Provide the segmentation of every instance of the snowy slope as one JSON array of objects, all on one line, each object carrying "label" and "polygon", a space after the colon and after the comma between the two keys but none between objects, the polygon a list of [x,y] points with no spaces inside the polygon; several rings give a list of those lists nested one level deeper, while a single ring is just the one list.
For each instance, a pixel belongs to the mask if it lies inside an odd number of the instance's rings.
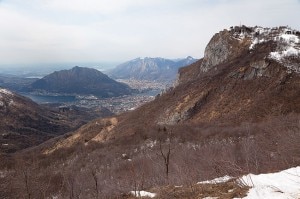
[{"label": "snowy slope", "polygon": [[153,193],[145,191],[131,191],[131,193],[130,191],[131,195],[138,197],[146,197],[153,198],[157,195],[154,193]]},{"label": "snowy slope", "polygon": [[0,88],[0,107],[2,107],[8,105],[12,105],[14,103],[13,98],[13,93],[10,91],[6,89]]},{"label": "snowy slope", "polygon": [[294,167],[296,168],[291,168],[280,172],[267,174],[262,174],[258,175],[250,174],[242,177],[240,180],[245,183],[252,188],[250,189],[246,199],[300,199],[300,167]]},{"label": "snowy slope", "polygon": [[262,43],[272,42],[276,45],[274,50],[269,54],[268,58],[275,60],[280,63],[287,67],[289,71],[294,71],[300,73],[300,68],[299,64],[291,63],[289,59],[295,59],[300,58],[300,32],[289,27],[284,26],[276,28],[265,28],[257,26],[253,28],[248,27],[241,30],[233,34],[233,38],[242,41],[246,39],[250,41],[250,45],[249,48],[250,52],[254,50],[258,44],[264,44]]},{"label": "snowy slope", "polygon": [[[244,199],[300,199],[300,166],[274,173],[262,174],[257,175],[251,174],[246,175],[236,179],[236,182],[241,186],[249,186],[250,188],[247,195]],[[223,176],[225,177],[220,177],[212,180],[199,182],[196,184],[214,184],[225,183],[234,178],[229,176]],[[130,191],[131,195],[140,197],[144,197],[155,198],[157,194],[144,191]]]},{"label": "snowy slope", "polygon": [[[300,199],[300,166],[281,171],[276,173],[260,174],[259,175],[249,174],[237,179],[237,182],[242,186],[247,186],[251,187],[247,195],[244,199]],[[218,178],[208,181],[199,182],[198,184],[211,184],[224,183],[233,178],[226,176]]]}]

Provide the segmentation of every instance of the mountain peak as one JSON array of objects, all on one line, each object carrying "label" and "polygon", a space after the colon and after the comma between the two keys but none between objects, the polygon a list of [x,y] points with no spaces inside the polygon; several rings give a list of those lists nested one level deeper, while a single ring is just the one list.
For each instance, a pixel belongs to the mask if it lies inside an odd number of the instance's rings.
[{"label": "mountain peak", "polygon": [[213,67],[217,65],[233,59],[239,56],[244,53],[251,53],[256,50],[256,47],[260,45],[267,45],[270,47],[270,51],[266,57],[267,58],[272,59],[281,63],[286,66],[289,70],[300,71],[300,67],[292,66],[288,63],[291,58],[299,58],[300,54],[300,32],[286,26],[282,26],[273,28],[265,28],[257,26],[253,27],[241,26],[230,27],[229,31],[226,29],[214,35],[206,47],[204,55],[203,62],[201,66],[201,71],[205,72],[209,70]]},{"label": "mountain peak", "polygon": [[141,58],[137,58],[119,65],[117,67],[110,71],[110,75],[115,78],[122,79],[131,79],[153,81],[157,81],[165,83],[169,83],[175,80],[178,70],[181,67],[189,65],[197,60],[189,56],[185,59],[180,59],[172,60],[160,57],[154,57],[156,58],[149,57]]},{"label": "mountain peak", "polygon": [[70,70],[76,70],[85,69],[83,67],[75,66]]},{"label": "mountain peak", "polygon": [[31,90],[35,91],[36,90],[40,91],[44,91],[52,93],[71,94],[82,94],[95,95],[101,97],[110,97],[114,96],[127,95],[132,92],[129,86],[121,83],[117,82],[101,72],[95,69],[76,66],[69,70],[57,71],[42,78],[43,79],[38,80],[31,85]]}]

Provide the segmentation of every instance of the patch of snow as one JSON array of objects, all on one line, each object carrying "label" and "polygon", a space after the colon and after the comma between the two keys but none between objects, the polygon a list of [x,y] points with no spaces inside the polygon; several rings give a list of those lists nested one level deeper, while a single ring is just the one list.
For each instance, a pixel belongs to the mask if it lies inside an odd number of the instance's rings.
[{"label": "patch of snow", "polygon": [[199,182],[196,184],[217,184],[226,182],[232,179],[234,177],[228,176],[227,175],[222,177],[221,177],[213,179],[214,180],[211,180]]},{"label": "patch of snow", "polygon": [[150,140],[149,142],[146,142],[146,146],[149,148],[153,148],[157,143],[157,142],[155,139],[154,141]]},{"label": "patch of snow", "polygon": [[277,35],[274,40],[277,42],[277,49],[269,54],[269,58],[270,58],[277,61],[285,66],[288,70],[288,72],[294,71],[298,73],[300,73],[300,69],[299,65],[291,62],[287,59],[285,58],[294,57],[300,58],[300,39],[298,35],[292,34],[296,31],[288,28],[286,28]]},{"label": "patch of snow", "polygon": [[283,34],[279,36],[284,39],[286,42],[291,43],[299,43],[300,40],[299,40],[298,36],[291,34]]},{"label": "patch of snow", "polygon": [[272,52],[269,54],[269,58],[270,58],[277,61],[285,66],[288,70],[287,72],[289,73],[293,71],[297,73],[300,73],[300,68],[299,64],[291,62],[287,59],[285,58],[293,57],[300,58],[300,44],[298,43],[296,44],[292,42],[293,43],[286,44],[286,45],[283,49]]},{"label": "patch of snow", "polygon": [[255,38],[252,42],[249,48],[250,50],[255,48],[253,47],[260,42],[259,41],[258,38]]},{"label": "patch of snow", "polygon": [[8,172],[4,171],[0,171],[0,178],[5,178],[7,176]]},{"label": "patch of snow", "polygon": [[250,50],[254,49],[255,45],[263,43],[267,40],[263,39],[260,39],[260,40],[257,38],[255,38],[252,42],[249,48]]},{"label": "patch of snow", "polygon": [[281,51],[271,52],[269,57],[278,61],[281,61],[283,58],[293,56],[299,56],[300,54],[300,50],[297,49],[291,46],[289,47],[285,50]]},{"label": "patch of snow", "polygon": [[157,145],[157,141],[155,139],[154,141],[150,139],[148,139],[146,140],[144,145],[141,145],[140,149],[143,150],[147,148],[152,148]]},{"label": "patch of snow", "polygon": [[284,199],[295,199],[300,198],[300,167],[295,167],[280,172],[274,173],[256,175],[252,174],[247,175],[242,177],[241,180],[243,182],[247,185],[253,187],[249,191],[245,199]]},{"label": "patch of snow", "polygon": [[[242,184],[251,187],[247,195],[244,199],[300,199],[300,166],[274,173],[254,175],[255,174],[249,174],[242,177],[236,181]],[[217,178],[213,180],[207,181],[199,182],[196,184],[214,184],[227,182],[229,180],[233,178],[229,176],[225,176],[223,177]]]},{"label": "patch of snow", "polygon": [[9,106],[10,106],[14,105],[14,101],[11,99],[9,102]]},{"label": "patch of snow", "polygon": [[147,197],[154,198],[156,195],[157,194],[145,191],[131,191],[130,193],[135,196],[140,197]]},{"label": "patch of snow", "polygon": [[251,43],[249,47],[249,50],[253,50],[257,44],[259,44],[270,41],[276,41],[277,43],[277,47],[276,51],[270,53],[269,58],[279,61],[282,61],[284,58],[294,56],[300,56],[300,39],[298,35],[294,35],[296,31],[288,27],[284,28],[274,28],[272,29],[270,28],[254,27],[250,33],[242,31],[243,32],[238,32],[234,33],[234,38],[239,40],[243,40],[245,38],[250,39]]},{"label": "patch of snow", "polygon": [[6,89],[0,88],[0,94],[11,95],[13,95],[13,93]]},{"label": "patch of snow", "polygon": [[184,186],[182,185],[177,186],[179,185],[175,186],[177,185],[173,186],[176,188],[180,188]]}]

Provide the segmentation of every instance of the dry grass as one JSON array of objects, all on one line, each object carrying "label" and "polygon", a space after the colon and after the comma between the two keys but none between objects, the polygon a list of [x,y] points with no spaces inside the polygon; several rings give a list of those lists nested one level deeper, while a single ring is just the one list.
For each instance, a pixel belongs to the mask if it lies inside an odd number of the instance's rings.
[{"label": "dry grass", "polygon": [[[158,194],[153,198],[158,199],[172,199],[176,198],[185,199],[199,199],[209,197],[225,199],[241,198],[246,196],[249,189],[250,188],[245,186],[241,188],[233,179],[225,183],[213,184],[196,184],[192,186],[175,186],[171,185],[162,187],[152,188],[149,192]],[[134,199],[140,197],[136,197],[131,194],[126,194],[118,197],[125,199]],[[142,198],[147,198],[146,196]]]}]

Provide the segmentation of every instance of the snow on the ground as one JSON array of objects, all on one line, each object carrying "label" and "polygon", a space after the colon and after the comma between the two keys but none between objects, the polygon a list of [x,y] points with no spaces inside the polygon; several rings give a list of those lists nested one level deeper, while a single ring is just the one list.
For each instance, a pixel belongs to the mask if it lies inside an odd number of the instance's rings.
[{"label": "snow on the ground", "polygon": [[286,57],[292,56],[296,56],[300,55],[300,50],[293,48],[295,47],[290,46],[289,47],[282,51],[271,52],[270,54],[270,58],[274,59],[279,61]]},{"label": "snow on the ground", "polygon": [[11,95],[12,95],[12,92],[11,92],[6,89],[0,88],[0,94]]},{"label": "snow on the ground", "polygon": [[145,191],[131,191],[130,193],[135,196],[140,197],[147,197],[154,198],[156,195],[157,194]]},{"label": "snow on the ground", "polygon": [[4,105],[6,104],[3,100],[3,98],[6,102],[8,99],[6,99],[9,95],[9,100],[8,104],[9,106],[14,105],[14,102],[12,98],[10,97],[13,96],[13,93],[10,91],[6,89],[2,88],[0,88],[0,107],[6,106]]},{"label": "snow on the ground", "polygon": [[251,40],[251,43],[249,47],[249,50],[253,50],[257,44],[267,42],[272,40],[277,42],[278,43],[278,47],[275,51],[270,53],[269,58],[279,61],[286,57],[295,56],[300,56],[300,39],[298,35],[294,35],[296,34],[296,30],[293,30],[290,28],[273,29],[269,28],[255,27],[252,31],[253,32],[249,33],[241,32],[236,35],[235,33],[235,39],[241,40],[247,37],[247,38]]},{"label": "snow on the ground", "polygon": [[285,46],[281,48],[284,48],[270,53],[270,58],[274,59],[278,61],[281,61],[283,58],[293,56],[298,56],[300,55],[300,51],[299,46],[300,40],[298,36],[291,34],[281,34],[275,39],[284,41]]},{"label": "snow on the ground", "polygon": [[214,184],[223,183],[228,181],[233,178],[229,176],[223,176],[225,177],[214,178],[216,179],[205,181],[199,182],[196,184]]},{"label": "snow on the ground", "polygon": [[298,36],[291,34],[283,34],[279,36],[287,42],[291,43],[291,42],[295,43],[299,43],[300,41],[298,37]]},{"label": "snow on the ground", "polygon": [[[300,199],[300,166],[274,173],[254,175],[255,174],[249,174],[237,179],[237,182],[242,185],[251,187],[247,195],[244,199]],[[199,182],[196,184],[214,184],[227,182],[229,180],[233,177],[225,176],[223,177],[217,178],[213,180],[207,181]]]},{"label": "snow on the ground", "polygon": [[261,174],[257,175],[251,174],[244,176],[240,179],[243,182],[247,185],[251,187],[245,199],[300,199],[300,167],[295,167],[280,172],[267,174]]}]

